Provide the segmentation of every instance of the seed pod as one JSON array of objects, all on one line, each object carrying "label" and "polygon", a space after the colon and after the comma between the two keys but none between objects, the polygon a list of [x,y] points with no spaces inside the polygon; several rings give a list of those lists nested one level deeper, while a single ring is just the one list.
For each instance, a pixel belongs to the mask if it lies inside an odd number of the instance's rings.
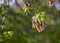
[{"label": "seed pod", "polygon": [[54,7],[55,0],[48,0],[48,5],[50,9],[53,5]]},{"label": "seed pod", "polygon": [[32,17],[32,28],[36,28],[37,31],[40,32],[44,30],[44,25],[43,21],[42,21],[36,18],[38,17],[35,15]]}]

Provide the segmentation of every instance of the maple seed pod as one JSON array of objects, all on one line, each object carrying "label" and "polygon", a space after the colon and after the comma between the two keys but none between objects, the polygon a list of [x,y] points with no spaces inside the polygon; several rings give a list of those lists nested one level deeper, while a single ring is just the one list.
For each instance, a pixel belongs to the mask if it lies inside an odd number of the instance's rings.
[{"label": "maple seed pod", "polygon": [[50,9],[53,5],[54,5],[55,1],[56,0],[48,0],[48,5]]},{"label": "maple seed pod", "polygon": [[37,31],[40,32],[44,30],[44,23],[40,20],[38,20],[36,16],[35,14],[32,18],[32,28],[36,28]]},{"label": "maple seed pod", "polygon": [[44,30],[44,27],[42,22],[39,23],[37,20],[36,27],[37,31],[40,32]]},{"label": "maple seed pod", "polygon": [[32,28],[33,28],[37,27],[35,26],[36,24],[36,20],[37,22],[36,16],[33,16],[32,19]]},{"label": "maple seed pod", "polygon": [[25,13],[28,9],[29,11],[30,3],[27,2],[27,3],[24,4],[25,8],[24,9]]},{"label": "maple seed pod", "polygon": [[30,7],[30,3],[27,2],[26,5],[28,7]]}]

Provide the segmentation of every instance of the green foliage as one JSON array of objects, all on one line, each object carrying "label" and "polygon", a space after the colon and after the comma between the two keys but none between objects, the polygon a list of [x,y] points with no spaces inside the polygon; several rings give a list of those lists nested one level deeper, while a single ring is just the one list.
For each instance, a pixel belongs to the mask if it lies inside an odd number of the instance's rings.
[{"label": "green foliage", "polygon": [[37,14],[36,15],[36,16],[38,20],[42,20],[42,22],[45,18],[44,19],[45,13],[46,12],[41,12]]},{"label": "green foliage", "polygon": [[[59,16],[60,12],[55,9],[54,7],[51,9],[48,8],[43,1],[44,0],[33,0],[29,1],[31,3],[31,7],[29,8],[28,9],[25,13],[24,11],[19,9],[15,11],[14,11],[5,4],[2,5],[2,7],[0,7],[0,18],[3,18],[1,20],[3,23],[4,24],[0,23],[0,43],[60,43],[60,17]],[[40,33],[37,32],[36,29],[32,29],[31,16],[29,19],[27,15],[30,14],[32,14],[30,15],[36,14],[38,19],[40,20],[40,19],[44,20],[44,22],[46,25],[46,29]],[[53,20],[54,23],[52,23]],[[50,15],[53,14],[55,15]]]}]

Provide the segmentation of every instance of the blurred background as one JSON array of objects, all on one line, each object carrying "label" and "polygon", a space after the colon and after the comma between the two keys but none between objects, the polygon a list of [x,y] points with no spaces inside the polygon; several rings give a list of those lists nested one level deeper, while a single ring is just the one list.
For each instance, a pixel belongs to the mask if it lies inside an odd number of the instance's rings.
[{"label": "blurred background", "polygon": [[[0,0],[0,43],[60,43],[60,0],[56,0],[58,1],[55,0],[55,3],[52,7],[51,5],[51,8],[49,8],[50,6],[49,5],[47,0],[23,0],[25,1],[21,0],[17,0],[15,1],[13,0],[8,2],[8,0],[6,1],[7,0],[3,1],[5,0]],[[37,13],[43,12],[41,11],[45,12],[44,17],[45,15],[44,20],[44,22],[46,27],[45,28],[42,32],[39,33],[35,28],[32,28],[32,16],[35,14],[39,14]],[[30,7],[26,6],[25,7],[25,3],[29,3],[30,5]]]}]

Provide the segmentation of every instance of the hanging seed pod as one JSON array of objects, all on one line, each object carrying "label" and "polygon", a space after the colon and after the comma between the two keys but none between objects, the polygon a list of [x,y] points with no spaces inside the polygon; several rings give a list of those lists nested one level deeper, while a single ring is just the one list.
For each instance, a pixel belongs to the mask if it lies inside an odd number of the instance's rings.
[{"label": "hanging seed pod", "polygon": [[36,27],[36,23],[37,19],[35,15],[32,17],[32,28],[35,28]]},{"label": "hanging seed pod", "polygon": [[[41,15],[39,14],[37,14],[33,16],[32,19],[32,28],[36,28],[37,31],[40,32],[44,30],[44,24],[42,19],[41,21]],[[43,16],[43,18],[44,18],[44,17]]]},{"label": "hanging seed pod", "polygon": [[53,5],[54,7],[55,0],[48,0],[48,5],[50,9]]},{"label": "hanging seed pod", "polygon": [[44,27],[42,22],[37,21],[36,24],[36,28],[38,32],[40,32],[44,30]]},{"label": "hanging seed pod", "polygon": [[24,12],[28,11],[30,7],[30,3],[26,2],[24,5],[25,7]]}]

